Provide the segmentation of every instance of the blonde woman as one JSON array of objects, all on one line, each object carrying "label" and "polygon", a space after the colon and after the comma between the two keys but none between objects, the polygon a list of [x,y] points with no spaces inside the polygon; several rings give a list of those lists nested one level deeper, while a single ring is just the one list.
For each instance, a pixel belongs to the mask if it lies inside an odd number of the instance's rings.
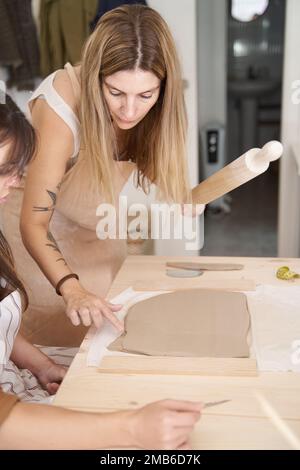
[{"label": "blonde woman", "polygon": [[[158,13],[149,7],[136,5],[120,7],[104,15],[85,45],[81,63],[74,67],[69,64],[48,77],[32,95],[29,105],[33,123],[39,138],[39,148],[35,159],[28,168],[23,199],[23,186],[15,190],[4,212],[5,234],[11,245],[18,270],[24,280],[32,280],[28,288],[30,307],[23,321],[23,332],[29,339],[41,344],[78,345],[84,332],[78,325],[100,327],[105,318],[121,331],[122,325],[115,314],[121,307],[104,300],[108,290],[126,255],[126,240],[111,239],[101,240],[96,235],[97,218],[96,211],[101,202],[117,202],[120,195],[126,195],[136,184],[147,191],[149,182],[155,184],[164,200],[178,202],[189,202],[190,192],[187,174],[185,149],[186,133],[186,117],[180,68],[173,40],[167,25]],[[21,235],[30,257],[20,242],[17,207],[21,207]]]},{"label": "blonde woman", "polygon": [[[122,448],[126,447],[158,449],[188,449],[190,435],[201,415],[201,404],[187,401],[164,400],[133,410],[109,413],[86,413],[73,411],[38,403],[28,403],[42,401],[47,396],[56,392],[65,373],[65,369],[57,364],[21,336],[18,330],[22,313],[28,302],[26,291],[16,273],[9,245],[0,231],[0,449],[95,449],[117,447]],[[35,135],[34,130],[10,98],[6,96],[6,104],[0,104],[0,205],[4,204],[12,187],[24,171],[26,165],[31,159],[35,150]]]}]

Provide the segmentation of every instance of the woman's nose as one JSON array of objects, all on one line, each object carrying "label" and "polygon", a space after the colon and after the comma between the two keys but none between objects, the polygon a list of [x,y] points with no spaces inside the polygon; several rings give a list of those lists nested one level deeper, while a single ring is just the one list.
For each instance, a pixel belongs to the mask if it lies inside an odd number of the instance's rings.
[{"label": "woman's nose", "polygon": [[133,101],[129,101],[129,100],[123,105],[122,109],[122,113],[125,119],[127,120],[131,120],[134,118],[135,114],[135,104]]}]

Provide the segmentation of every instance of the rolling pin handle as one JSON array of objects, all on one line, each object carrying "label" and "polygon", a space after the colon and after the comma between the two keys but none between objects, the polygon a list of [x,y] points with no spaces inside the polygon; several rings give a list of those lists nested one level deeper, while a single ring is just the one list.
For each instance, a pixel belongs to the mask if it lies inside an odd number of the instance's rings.
[{"label": "rolling pin handle", "polygon": [[260,153],[255,156],[254,159],[264,160],[267,163],[274,161],[280,158],[283,152],[283,148],[282,144],[278,141],[270,141],[263,146]]},{"label": "rolling pin handle", "polygon": [[262,149],[258,151],[255,149],[250,150],[246,155],[245,161],[247,166],[249,170],[257,174],[261,174],[267,170],[271,161],[274,161],[280,158],[283,152],[283,147],[281,143],[277,141],[271,141],[264,145]]}]

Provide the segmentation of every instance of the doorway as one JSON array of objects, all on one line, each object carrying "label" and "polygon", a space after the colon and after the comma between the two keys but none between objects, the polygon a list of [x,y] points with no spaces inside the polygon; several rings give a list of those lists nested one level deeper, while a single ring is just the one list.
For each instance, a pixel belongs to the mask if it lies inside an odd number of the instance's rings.
[{"label": "doorway", "polygon": [[[226,90],[227,111],[226,128],[226,160],[228,164],[251,148],[261,147],[270,140],[280,140],[284,38],[285,12],[285,0],[228,0],[226,25],[227,33],[227,67]],[[205,219],[205,240],[201,255],[222,256],[277,256],[278,198],[279,162],[273,162],[267,172],[230,193],[218,204],[213,204],[207,208]]]}]

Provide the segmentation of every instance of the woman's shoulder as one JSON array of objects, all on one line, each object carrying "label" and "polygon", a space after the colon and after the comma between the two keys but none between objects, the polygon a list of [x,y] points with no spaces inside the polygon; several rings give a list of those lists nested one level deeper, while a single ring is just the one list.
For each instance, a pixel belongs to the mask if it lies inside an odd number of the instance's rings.
[{"label": "woman's shoulder", "polygon": [[[22,305],[21,296],[18,290],[14,290],[3,297],[3,299],[0,295],[0,302],[1,308],[6,308],[12,306],[13,306],[13,310],[15,310],[20,311]],[[1,283],[1,288],[2,292],[4,290],[4,286],[6,286],[6,283]]]},{"label": "woman's shoulder", "polygon": [[53,81],[53,87],[55,90],[61,97],[68,106],[75,112],[78,106],[78,103],[74,93],[73,87],[68,73],[66,69],[61,69],[56,72]]},{"label": "woman's shoulder", "polygon": [[[45,140],[52,139],[52,144],[64,147],[64,152],[69,153],[68,158],[72,158],[78,154],[80,146],[79,130],[80,126],[80,122],[78,116],[76,98],[71,80],[69,74],[66,69],[60,69],[45,79],[34,93],[29,103],[29,113],[33,124],[42,134]],[[36,99],[40,97],[45,99]],[[52,138],[55,134],[55,139]]]},{"label": "woman's shoulder", "polygon": [[29,108],[31,112],[37,99],[41,97],[48,101],[56,103],[58,99],[60,104],[65,103],[76,115],[76,109],[78,105],[78,99],[75,95],[72,83],[69,75],[66,69],[60,69],[54,72],[45,78],[34,92],[32,96],[29,101]]}]

